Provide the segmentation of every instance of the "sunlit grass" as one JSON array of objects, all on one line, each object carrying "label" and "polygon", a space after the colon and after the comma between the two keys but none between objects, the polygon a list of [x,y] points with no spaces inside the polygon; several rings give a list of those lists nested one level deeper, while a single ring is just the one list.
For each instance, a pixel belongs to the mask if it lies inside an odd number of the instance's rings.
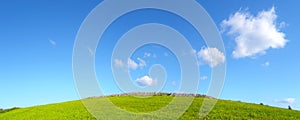
[{"label": "sunlit grass", "polygon": [[[272,107],[263,105],[239,102],[224,100],[219,100],[212,111],[203,119],[209,119],[213,120],[217,119],[222,120],[233,119],[231,120],[242,119],[275,120],[300,120],[300,112],[298,111]],[[77,101],[66,102],[62,103],[45,105],[25,108],[17,109],[9,111],[4,113],[0,113],[0,120],[20,120],[24,119],[28,120],[37,119],[49,120],[66,119],[95,119],[92,114],[87,111],[82,102],[77,100]],[[174,98],[171,96],[157,96],[146,98],[137,98],[130,96],[120,96],[116,97],[109,97],[109,100],[115,105],[124,110],[136,113],[145,113],[158,110],[159,109],[166,106]],[[183,120],[188,119],[199,119],[199,110],[202,104],[203,98],[195,98],[192,104],[186,112],[179,118]],[[106,98],[89,98],[88,100],[100,102]],[[110,110],[109,108],[105,108],[104,104],[100,110]],[[116,115],[113,112],[105,117],[106,118],[110,118],[110,114],[112,116]]]}]

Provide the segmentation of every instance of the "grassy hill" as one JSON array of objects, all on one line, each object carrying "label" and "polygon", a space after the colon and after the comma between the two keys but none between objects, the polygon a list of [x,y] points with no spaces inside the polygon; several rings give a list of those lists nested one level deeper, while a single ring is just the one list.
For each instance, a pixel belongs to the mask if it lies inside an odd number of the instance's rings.
[{"label": "grassy hill", "polygon": [[[247,119],[270,120],[300,120],[300,111],[291,110],[279,108],[272,107],[263,105],[239,102],[224,100],[219,100],[212,111],[203,119],[209,119],[216,120],[214,119],[226,120],[230,119],[234,120],[239,119]],[[20,120],[24,119],[29,120],[40,119],[45,120],[49,119],[53,120],[62,119],[87,119],[91,120],[95,119],[85,108],[81,101],[77,100],[78,101],[73,101],[54,104],[45,105],[25,108],[16,109],[5,112],[0,113],[0,120]],[[111,102],[123,109],[133,112],[145,112],[154,111],[168,104],[174,97],[170,96],[155,96],[143,99],[130,96],[112,96],[108,98],[112,101]],[[184,114],[179,119],[199,119],[198,117],[199,109],[204,98],[196,97],[192,104]],[[100,102],[105,98],[89,98],[88,100]],[[107,110],[104,105],[101,110]],[[111,114],[112,116],[115,114]]]}]

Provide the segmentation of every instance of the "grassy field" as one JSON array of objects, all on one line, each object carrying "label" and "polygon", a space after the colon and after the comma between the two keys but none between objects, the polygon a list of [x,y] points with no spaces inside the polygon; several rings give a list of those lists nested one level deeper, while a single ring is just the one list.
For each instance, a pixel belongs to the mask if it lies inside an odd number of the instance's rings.
[{"label": "grassy field", "polygon": [[[247,119],[270,120],[300,120],[300,112],[298,111],[272,107],[262,105],[239,102],[224,100],[219,100],[212,111],[203,119],[220,120],[243,120]],[[92,120],[95,119],[85,108],[82,102],[78,100],[79,101],[73,101],[46,105],[24,108],[11,110],[11,111],[0,113],[0,120],[21,120],[23,119],[28,120],[40,119],[44,120],[71,119],[88,119]],[[122,109],[133,112],[143,113],[151,111],[155,111],[168,104],[175,97],[169,96],[155,96],[147,98],[137,98],[129,96],[121,96],[117,97],[109,97],[110,101],[114,104]],[[190,119],[198,119],[199,109],[204,98],[195,98],[192,104],[184,114],[179,118],[183,120]],[[106,98],[89,98],[88,101],[98,101],[95,103],[100,103]],[[98,110],[110,110],[105,105],[101,105],[104,107]],[[112,113],[110,114],[112,117],[118,114]],[[102,118],[105,119],[110,119],[108,118]]]}]

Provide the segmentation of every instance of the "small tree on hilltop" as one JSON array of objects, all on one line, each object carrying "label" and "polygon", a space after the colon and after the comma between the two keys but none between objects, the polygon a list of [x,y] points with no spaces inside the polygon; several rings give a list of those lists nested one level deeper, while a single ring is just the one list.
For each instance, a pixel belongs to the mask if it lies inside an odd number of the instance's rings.
[{"label": "small tree on hilltop", "polygon": [[288,109],[291,110],[292,110],[291,106],[288,106]]},{"label": "small tree on hilltop", "polygon": [[262,103],[260,103],[260,105],[265,105]]}]

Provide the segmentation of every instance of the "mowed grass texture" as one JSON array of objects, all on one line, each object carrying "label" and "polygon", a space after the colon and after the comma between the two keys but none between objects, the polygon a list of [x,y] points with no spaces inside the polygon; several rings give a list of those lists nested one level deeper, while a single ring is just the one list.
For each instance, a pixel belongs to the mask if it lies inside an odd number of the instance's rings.
[{"label": "mowed grass texture", "polygon": [[[208,120],[246,120],[250,119],[265,120],[300,120],[300,112],[295,110],[290,110],[281,108],[277,108],[263,105],[239,102],[224,100],[219,100],[211,112],[203,119]],[[86,109],[80,100],[76,100],[78,101],[73,101],[54,104],[45,105],[25,108],[17,109],[2,113],[0,113],[0,120],[93,120],[95,119]],[[110,101],[120,108],[128,111],[133,112],[143,113],[151,111],[155,111],[169,104],[169,102],[175,97],[169,96],[155,96],[147,98],[138,98],[130,96],[116,96],[114,97],[109,97]],[[204,98],[196,97],[191,105],[188,109],[179,119],[185,120],[188,119],[199,119],[199,110],[201,106],[202,102]],[[90,98],[87,100],[98,101],[100,102],[106,98]],[[101,110],[110,110],[109,108],[105,108],[105,104]],[[116,114],[112,113],[108,115],[114,116]],[[107,115],[106,118],[110,118]]]}]

